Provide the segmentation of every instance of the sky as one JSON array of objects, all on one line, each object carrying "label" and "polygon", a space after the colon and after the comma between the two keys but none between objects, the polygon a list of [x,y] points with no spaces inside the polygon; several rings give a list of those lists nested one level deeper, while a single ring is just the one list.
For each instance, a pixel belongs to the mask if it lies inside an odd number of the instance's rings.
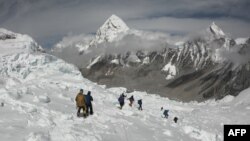
[{"label": "sky", "polygon": [[0,27],[16,32],[30,35],[40,44],[44,47],[50,47],[60,41],[63,37],[68,35],[89,34],[94,34],[97,30],[105,21],[108,17],[114,14],[120,17],[131,28],[142,30],[162,32],[172,35],[184,36],[206,29],[213,21],[222,28],[223,31],[229,36],[233,38],[240,37],[250,37],[250,0],[0,0]]}]

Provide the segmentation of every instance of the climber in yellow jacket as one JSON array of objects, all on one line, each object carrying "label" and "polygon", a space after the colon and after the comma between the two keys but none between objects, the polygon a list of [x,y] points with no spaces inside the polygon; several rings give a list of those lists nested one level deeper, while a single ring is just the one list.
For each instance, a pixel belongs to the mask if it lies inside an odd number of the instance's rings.
[{"label": "climber in yellow jacket", "polygon": [[86,110],[85,95],[83,93],[83,89],[81,89],[79,93],[77,95],[75,99],[76,103],[77,108],[78,107],[77,115],[79,118],[80,114],[81,109],[83,109],[83,114],[85,118],[86,114]]}]

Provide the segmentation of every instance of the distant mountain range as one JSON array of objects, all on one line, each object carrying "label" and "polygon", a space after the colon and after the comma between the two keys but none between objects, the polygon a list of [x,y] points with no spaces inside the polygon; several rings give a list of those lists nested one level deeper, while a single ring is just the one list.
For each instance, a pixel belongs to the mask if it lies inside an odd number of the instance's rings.
[{"label": "distant mountain range", "polygon": [[211,98],[220,99],[227,95],[236,95],[241,91],[250,86],[250,57],[248,57],[250,52],[250,39],[246,38],[230,39],[214,22],[203,32],[194,37],[190,37],[188,40],[180,42],[174,42],[166,35],[158,33],[142,31],[131,29],[116,15],[112,15],[97,31],[96,36],[84,35],[67,39],[60,42],[52,49],[52,53],[66,60],[79,66],[83,76],[91,80],[100,84],[104,84],[109,87],[118,86],[126,87],[131,90],[135,90],[146,91],[150,93],[157,93],[163,96],[184,101],[196,100],[201,101]]}]

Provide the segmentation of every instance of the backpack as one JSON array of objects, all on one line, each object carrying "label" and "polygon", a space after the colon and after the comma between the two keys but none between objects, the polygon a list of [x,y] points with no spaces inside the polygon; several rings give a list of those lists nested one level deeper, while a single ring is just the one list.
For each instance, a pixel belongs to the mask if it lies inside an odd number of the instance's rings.
[{"label": "backpack", "polygon": [[90,105],[91,104],[91,100],[92,102],[93,100],[92,96],[88,95],[85,95],[85,99],[86,105]]},{"label": "backpack", "polygon": [[169,110],[164,110],[164,113],[162,113],[166,116],[168,116],[168,114]]},{"label": "backpack", "polygon": [[124,101],[123,98],[124,100],[123,96],[120,96],[118,99],[119,102],[123,102]]},{"label": "backpack", "polygon": [[134,101],[134,97],[132,95],[129,99],[129,101]]},{"label": "backpack", "polygon": [[140,100],[142,99],[138,100],[138,104],[141,105],[142,104],[142,100]]}]

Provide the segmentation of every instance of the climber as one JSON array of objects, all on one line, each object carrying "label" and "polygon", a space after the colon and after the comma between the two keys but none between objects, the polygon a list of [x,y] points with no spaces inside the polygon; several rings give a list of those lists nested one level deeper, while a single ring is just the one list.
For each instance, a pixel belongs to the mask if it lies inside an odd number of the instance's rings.
[{"label": "climber", "polygon": [[77,108],[78,106],[77,116],[80,117],[80,112],[82,108],[83,110],[83,116],[86,117],[86,108],[85,97],[83,93],[83,89],[80,89],[80,91],[77,95],[75,99],[76,103]]},{"label": "climber", "polygon": [[174,119],[173,119],[176,124],[178,120],[178,117],[174,117]]},{"label": "climber", "polygon": [[129,106],[131,106],[131,108],[134,101],[134,99],[133,95],[129,98],[127,99],[130,101]]},{"label": "climber", "polygon": [[88,116],[89,113],[89,109],[90,111],[90,115],[94,114],[93,113],[93,109],[92,105],[93,97],[91,95],[91,91],[88,91],[87,95],[85,96],[86,108],[86,113]]},{"label": "climber", "polygon": [[168,114],[169,110],[164,110],[163,114],[164,116],[164,118],[168,118],[169,115]]},{"label": "climber", "polygon": [[141,99],[139,100],[138,101],[139,106],[138,109],[142,111],[142,99]]},{"label": "climber", "polygon": [[125,103],[124,100],[126,96],[125,96],[123,92],[118,99],[120,105],[120,109],[122,109],[122,107],[123,107]]}]

